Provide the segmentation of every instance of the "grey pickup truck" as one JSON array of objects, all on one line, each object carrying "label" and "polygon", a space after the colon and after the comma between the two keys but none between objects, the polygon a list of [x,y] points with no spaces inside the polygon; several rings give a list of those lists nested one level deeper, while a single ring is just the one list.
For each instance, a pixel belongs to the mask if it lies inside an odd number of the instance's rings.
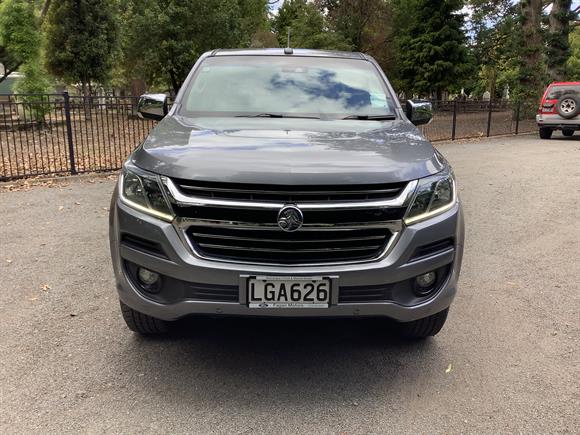
[{"label": "grey pickup truck", "polygon": [[141,334],[165,333],[172,321],[191,315],[289,317],[381,317],[393,319],[403,336],[421,338],[437,334],[442,327],[455,294],[461,266],[464,234],[462,210],[458,197],[455,177],[449,164],[415,126],[431,121],[431,104],[420,100],[407,101],[403,109],[385,75],[372,57],[359,53],[332,52],[286,48],[262,50],[216,50],[204,54],[195,64],[170,108],[165,94],[143,95],[139,105],[140,116],[161,121],[126,160],[112,199],[110,218],[110,246],[122,314],[129,328]]}]

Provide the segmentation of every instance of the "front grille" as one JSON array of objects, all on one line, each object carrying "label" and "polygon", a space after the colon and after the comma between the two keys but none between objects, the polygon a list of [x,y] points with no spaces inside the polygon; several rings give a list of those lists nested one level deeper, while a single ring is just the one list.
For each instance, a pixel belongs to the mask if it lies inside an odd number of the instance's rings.
[{"label": "front grille", "polygon": [[[216,206],[215,202],[198,205],[194,200],[190,205],[177,201],[173,203],[174,211],[184,224],[185,234],[195,251],[206,258],[239,262],[289,264],[311,264],[358,261],[376,258],[382,253],[393,236],[392,221],[399,221],[404,217],[405,207],[385,207],[376,205],[375,198],[368,198],[371,190],[375,192],[381,189],[370,189],[369,185],[359,186],[335,186],[336,192],[327,192],[316,202],[312,198],[320,194],[326,186],[313,187],[309,190],[301,186],[299,194],[308,193],[299,200],[296,188],[291,192],[289,186],[266,186],[263,191],[254,186],[251,193],[253,200],[243,197],[226,196],[217,199],[225,201]],[[286,204],[291,198],[298,207],[305,204],[316,204],[312,207],[305,206],[302,210],[304,221],[303,226],[295,232],[285,232],[277,224],[281,203]],[[243,185],[238,189],[229,183],[227,192],[216,190],[213,182],[213,188],[202,192],[210,192],[214,201],[217,195],[241,191],[240,195],[248,195],[248,185]],[[188,194],[188,198],[203,198],[197,182],[195,193]],[[257,200],[274,205],[263,207],[251,207],[252,202]],[[358,204],[356,209],[344,207],[345,202]],[[360,204],[363,197],[369,199],[369,207]],[[186,190],[183,183],[177,186],[182,193]],[[406,187],[402,185],[396,188],[399,194]],[[345,191],[350,195],[348,201],[342,196]],[[333,206],[333,202],[344,206]],[[318,204],[322,204],[324,208],[318,208]]]},{"label": "front grille", "polygon": [[392,234],[387,228],[378,228],[350,227],[346,229],[305,228],[294,233],[287,233],[276,227],[255,227],[240,225],[230,225],[226,223],[214,226],[194,225],[187,228],[187,234],[198,252],[207,257],[223,259],[260,262],[293,263],[311,263],[368,259],[377,256],[384,248]]},{"label": "front grille", "polygon": [[209,182],[182,180],[175,179],[176,186],[184,193],[198,197],[227,200],[272,201],[284,203],[299,203],[341,201],[357,201],[390,199],[398,196],[404,188],[407,183],[374,184],[366,185],[306,185],[302,186],[282,185],[265,185]]}]

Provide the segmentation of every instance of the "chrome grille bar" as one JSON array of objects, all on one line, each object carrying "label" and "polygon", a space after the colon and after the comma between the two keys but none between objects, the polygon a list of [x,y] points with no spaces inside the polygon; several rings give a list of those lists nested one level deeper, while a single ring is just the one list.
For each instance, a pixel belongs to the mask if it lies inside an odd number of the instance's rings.
[{"label": "chrome grille bar", "polygon": [[[201,207],[206,206],[245,209],[260,209],[279,210],[287,203],[274,201],[251,201],[239,200],[217,199],[200,196],[192,196],[184,194],[176,185],[173,180],[163,176],[162,180],[167,189],[169,195],[173,202],[180,206],[194,206]],[[345,201],[333,201],[313,203],[309,202],[297,202],[295,203],[301,210],[344,210],[395,207],[402,207],[408,204],[414,192],[418,182],[415,180],[408,183],[398,196],[391,199],[375,200]]]},{"label": "chrome grille bar", "polygon": [[347,242],[365,241],[372,240],[380,240],[384,239],[384,236],[348,237],[333,239],[319,239],[297,240],[287,240],[263,238],[242,237],[236,236],[217,234],[191,232],[193,236],[201,238],[217,239],[237,241],[255,241],[273,243],[287,243],[291,244],[302,243]]},{"label": "chrome grille bar", "polygon": [[[379,244],[379,245],[366,246],[362,247],[334,248],[314,248],[300,249],[300,253],[322,253],[326,252],[363,251],[375,251],[383,245]],[[213,244],[198,242],[198,245],[203,248],[208,248],[224,250],[246,251],[249,247],[231,246],[229,245]],[[251,247],[251,249],[259,252],[282,253],[296,253],[296,249],[268,248]]]},{"label": "chrome grille bar", "polygon": [[[243,189],[233,189],[210,187],[193,186],[182,184],[178,186],[182,190],[197,192],[207,192],[211,194],[212,192],[225,193],[272,195],[282,195],[297,196],[301,195],[308,196],[320,196],[328,194],[330,191],[320,191],[292,190],[286,191]],[[398,188],[387,188],[385,189],[353,190],[333,190],[331,194],[350,195],[348,194],[356,195],[354,194],[363,195],[386,194],[396,193],[401,190]]]},{"label": "chrome grille bar", "polygon": [[[177,226],[183,229],[193,226],[224,228],[230,228],[242,230],[268,231],[275,230],[279,230],[279,226],[275,223],[259,223],[232,221],[185,218],[177,218],[175,222]],[[354,231],[364,229],[382,229],[386,228],[394,232],[399,232],[402,228],[402,220],[396,220],[394,221],[382,221],[369,223],[359,222],[332,224],[304,224],[299,231]]]}]

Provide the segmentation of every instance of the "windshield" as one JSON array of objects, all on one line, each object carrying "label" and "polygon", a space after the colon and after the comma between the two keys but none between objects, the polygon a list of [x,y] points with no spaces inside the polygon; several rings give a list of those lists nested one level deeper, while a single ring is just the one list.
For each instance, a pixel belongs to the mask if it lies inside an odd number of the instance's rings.
[{"label": "windshield", "polygon": [[394,104],[384,82],[373,64],[365,60],[334,58],[289,56],[226,56],[206,58],[186,88],[180,110],[181,115],[189,117],[214,116],[256,116],[338,118],[354,116],[394,116]]}]

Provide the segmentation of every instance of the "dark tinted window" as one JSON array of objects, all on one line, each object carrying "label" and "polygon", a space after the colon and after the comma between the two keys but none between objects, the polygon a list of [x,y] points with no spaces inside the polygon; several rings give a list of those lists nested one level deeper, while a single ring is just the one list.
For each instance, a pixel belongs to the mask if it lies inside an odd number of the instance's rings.
[{"label": "dark tinted window", "polygon": [[206,59],[200,67],[186,90],[182,103],[181,114],[187,116],[235,116],[268,113],[299,116],[342,117],[353,114],[370,115],[380,115],[393,113],[394,105],[382,79],[374,65],[365,60],[313,57],[287,56],[219,56]]},{"label": "dark tinted window", "polygon": [[575,95],[580,96],[580,85],[558,85],[550,88],[550,90],[546,98],[549,99],[559,99],[564,95],[571,94]]}]

